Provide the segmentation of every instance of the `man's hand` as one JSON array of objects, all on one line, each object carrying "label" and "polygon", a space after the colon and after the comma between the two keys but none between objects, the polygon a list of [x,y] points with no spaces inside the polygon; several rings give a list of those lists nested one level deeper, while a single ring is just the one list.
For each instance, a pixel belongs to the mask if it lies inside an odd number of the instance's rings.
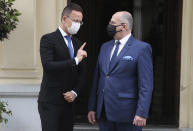
[{"label": "man's hand", "polygon": [[96,114],[94,111],[90,111],[88,114],[88,120],[92,125],[96,124],[95,114]]},{"label": "man's hand", "polygon": [[135,126],[145,126],[146,124],[146,118],[141,117],[136,115],[134,118],[133,123]]},{"label": "man's hand", "polygon": [[86,41],[79,49],[77,52],[76,58],[78,59],[78,62],[81,62],[86,56],[87,58],[87,52],[84,50],[83,50],[86,44]]},{"label": "man's hand", "polygon": [[73,102],[75,100],[76,96],[75,94],[69,91],[65,93],[63,93],[64,97],[67,102]]}]

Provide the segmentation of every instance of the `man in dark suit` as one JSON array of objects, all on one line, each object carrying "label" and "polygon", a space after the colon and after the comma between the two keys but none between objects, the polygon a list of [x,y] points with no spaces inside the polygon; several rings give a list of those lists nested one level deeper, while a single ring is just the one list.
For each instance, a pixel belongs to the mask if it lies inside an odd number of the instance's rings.
[{"label": "man in dark suit", "polygon": [[71,3],[64,8],[61,19],[61,24],[58,29],[54,32],[42,36],[40,43],[40,50],[41,60],[43,68],[43,77],[39,94],[38,103],[38,108],[41,120],[42,127],[42,131],[73,131],[73,118],[72,103],[80,93],[80,89],[83,84],[85,73],[85,62],[84,58],[87,57],[87,52],[83,49],[86,43],[82,44],[78,39],[72,36],[77,33],[82,23],[83,14],[82,13],[82,9],[78,4]]},{"label": "man in dark suit", "polygon": [[146,125],[146,121],[150,105],[153,87],[153,71],[151,51],[151,46],[144,42],[138,40],[133,37],[131,33],[132,29],[133,21],[132,17],[130,13],[125,11],[121,11],[114,14],[111,19],[107,28],[107,33],[114,38],[114,39],[107,42],[102,45],[98,59],[95,72],[94,78],[93,87],[91,91],[88,109],[89,111],[88,115],[88,119],[91,124],[95,124],[97,118],[99,125],[100,131],[141,131],[142,127]]}]

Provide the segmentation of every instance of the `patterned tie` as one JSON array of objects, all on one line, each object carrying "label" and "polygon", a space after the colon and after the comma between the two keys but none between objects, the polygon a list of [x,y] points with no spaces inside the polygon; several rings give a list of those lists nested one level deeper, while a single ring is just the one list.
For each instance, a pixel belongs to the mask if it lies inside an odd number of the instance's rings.
[{"label": "patterned tie", "polygon": [[120,42],[118,40],[115,44],[116,46],[110,61],[109,65],[109,69],[111,69],[113,66],[116,60],[117,55],[119,48]]},{"label": "patterned tie", "polygon": [[74,56],[74,53],[71,42],[71,37],[69,36],[65,36],[66,40],[67,38],[68,44],[68,48],[71,58],[75,57]]}]

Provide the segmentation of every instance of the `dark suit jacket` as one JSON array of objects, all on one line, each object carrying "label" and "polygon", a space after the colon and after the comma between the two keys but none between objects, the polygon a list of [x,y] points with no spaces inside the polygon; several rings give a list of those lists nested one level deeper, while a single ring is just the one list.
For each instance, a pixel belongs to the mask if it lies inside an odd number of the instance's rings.
[{"label": "dark suit jacket", "polygon": [[[67,102],[64,100],[63,93],[73,90],[79,95],[80,89],[83,85],[84,78],[85,74],[85,60],[84,60],[78,64],[78,67],[76,64],[75,59],[71,59],[70,56],[67,45],[66,44],[63,37],[60,32],[58,28],[56,31],[46,35],[42,36],[40,43],[40,50],[41,60],[43,68],[43,77],[41,85],[41,89],[40,89],[38,101],[41,102],[46,102],[56,104],[62,104]],[[82,42],[77,39],[73,37],[72,36],[72,41],[74,48],[74,53],[76,56],[78,50],[82,44]]]},{"label": "dark suit jacket", "polygon": [[112,69],[109,69],[110,54],[113,47],[114,40],[109,41],[103,44],[101,48],[95,73],[94,78],[93,86],[90,97],[88,111],[97,111],[97,118],[100,120],[103,103],[105,107],[106,116],[108,120],[119,122],[132,122],[135,115],[141,116],[147,118],[148,116],[149,108],[151,100],[152,93],[153,87],[153,69],[152,62],[151,49],[150,45],[144,42],[137,40],[131,35],[131,36],[117,57],[116,61]]}]

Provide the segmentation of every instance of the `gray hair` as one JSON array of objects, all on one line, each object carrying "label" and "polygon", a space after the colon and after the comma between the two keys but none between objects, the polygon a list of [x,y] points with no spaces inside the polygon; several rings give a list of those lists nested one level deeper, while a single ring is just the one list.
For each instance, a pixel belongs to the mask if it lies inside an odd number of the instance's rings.
[{"label": "gray hair", "polygon": [[129,12],[125,11],[123,11],[121,16],[120,19],[121,22],[124,23],[128,24],[130,30],[132,30],[133,26],[133,20],[132,16]]}]

